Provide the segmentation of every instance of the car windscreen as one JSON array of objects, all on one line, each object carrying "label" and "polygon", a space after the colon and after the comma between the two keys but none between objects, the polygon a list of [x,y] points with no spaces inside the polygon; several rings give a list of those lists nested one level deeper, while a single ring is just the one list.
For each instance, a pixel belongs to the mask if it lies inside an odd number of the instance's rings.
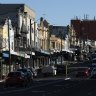
[{"label": "car windscreen", "polygon": [[14,77],[22,75],[20,73],[20,72],[10,72],[8,75],[8,77]]}]

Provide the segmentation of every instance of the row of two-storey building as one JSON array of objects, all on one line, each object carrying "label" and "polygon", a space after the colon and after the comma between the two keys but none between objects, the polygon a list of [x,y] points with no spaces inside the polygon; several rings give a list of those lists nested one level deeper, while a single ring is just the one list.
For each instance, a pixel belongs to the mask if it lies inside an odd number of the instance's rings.
[{"label": "row of two-storey building", "polygon": [[[36,16],[35,11],[31,9],[27,6],[24,4],[0,4],[0,74],[6,74],[10,71],[15,70],[18,68],[28,67],[32,67],[39,68],[45,65],[50,64],[64,64],[64,61],[69,60],[73,61],[82,59],[86,57],[87,58],[88,53],[92,53],[94,49],[95,51],[96,45],[96,22],[95,18],[92,20],[85,19],[81,20],[77,18],[72,20],[71,19],[70,26],[58,26],[50,25],[49,22],[42,17],[41,17],[37,20],[36,20]],[[39,19],[39,22],[36,22],[38,21]]]},{"label": "row of two-storey building", "polygon": [[[67,33],[67,27],[65,26],[50,26],[48,22],[42,17],[38,20],[41,22],[37,23],[35,11],[31,9],[27,6],[24,4],[0,4],[0,55],[0,73],[2,77],[2,74],[6,74],[10,71],[15,70],[18,68],[31,67],[39,68],[43,66],[43,65],[50,64],[51,61],[59,62],[60,61],[58,56],[58,59],[52,57],[55,55],[51,55],[49,54],[57,53],[61,51],[65,48],[65,37]],[[68,45],[68,44],[66,45],[67,47]]]}]

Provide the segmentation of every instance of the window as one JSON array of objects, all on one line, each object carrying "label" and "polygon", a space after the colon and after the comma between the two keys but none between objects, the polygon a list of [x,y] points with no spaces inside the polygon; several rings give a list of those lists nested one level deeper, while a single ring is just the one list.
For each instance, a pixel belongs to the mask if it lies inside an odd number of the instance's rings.
[{"label": "window", "polygon": [[37,36],[37,30],[35,30],[35,36]]},{"label": "window", "polygon": [[55,42],[52,42],[52,47],[54,50],[55,46]]},{"label": "window", "polygon": [[37,41],[36,43],[36,48],[37,46]]},{"label": "window", "polygon": [[31,28],[32,34],[34,30],[32,29],[34,28]]},{"label": "window", "polygon": [[28,31],[30,31],[29,25],[28,27]]},{"label": "window", "polygon": [[12,46],[11,47],[13,51],[13,41],[12,43]]},{"label": "window", "polygon": [[29,46],[29,38],[27,41],[27,45]]}]

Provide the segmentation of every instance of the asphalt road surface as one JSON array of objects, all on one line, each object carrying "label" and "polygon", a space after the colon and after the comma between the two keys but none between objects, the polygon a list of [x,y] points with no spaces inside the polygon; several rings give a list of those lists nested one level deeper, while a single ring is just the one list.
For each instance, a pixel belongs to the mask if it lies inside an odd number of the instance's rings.
[{"label": "asphalt road surface", "polygon": [[[50,77],[46,78],[38,78],[36,79],[26,87],[7,87],[9,88],[4,87],[4,86],[1,82],[0,87],[0,96],[96,96],[96,80],[92,80],[87,78],[79,78],[77,79],[75,75],[76,75],[75,72],[74,68],[73,71],[68,70],[69,75],[68,76],[72,78],[65,80],[65,77],[63,76]],[[78,65],[73,65],[75,66],[71,66],[73,67],[77,67]],[[82,65],[82,66],[86,66],[84,65]],[[81,67],[81,63],[80,65]]]},{"label": "asphalt road surface", "polygon": [[64,78],[60,79],[61,78],[57,79],[56,78],[54,79],[36,80],[29,86],[25,88],[23,87],[19,88],[21,87],[17,88],[12,87],[10,88],[11,87],[7,88],[2,88],[3,90],[1,91],[0,89],[0,96],[96,96],[96,80],[82,79],[78,78],[80,79],[71,79],[65,80]]}]

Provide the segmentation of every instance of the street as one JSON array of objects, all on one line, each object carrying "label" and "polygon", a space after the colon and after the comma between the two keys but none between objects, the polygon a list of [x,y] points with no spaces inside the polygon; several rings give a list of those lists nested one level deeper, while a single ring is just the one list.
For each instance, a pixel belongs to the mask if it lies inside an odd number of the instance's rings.
[{"label": "street", "polygon": [[[95,14],[96,4],[95,5],[96,0],[92,1],[92,0],[79,0],[80,1],[74,0],[70,0],[70,3],[68,0],[64,1],[64,0],[54,2],[54,0],[40,0],[30,0],[28,3],[28,0],[1,0],[0,5],[0,96],[96,96],[96,18]],[[58,7],[56,6],[61,5]]]},{"label": "street", "polygon": [[[68,78],[66,78],[66,76],[64,74],[55,76],[42,77],[34,78],[34,81],[27,85],[29,86],[25,87],[5,87],[3,83],[0,83],[0,96],[96,96],[96,83],[95,83],[96,81],[92,79],[86,78],[81,78],[83,77],[78,78],[77,79],[75,75],[76,69],[79,66],[74,64],[73,67],[68,67]],[[84,64],[80,64],[81,67]],[[85,63],[84,65],[87,67]]]},{"label": "street", "polygon": [[60,78],[52,78],[52,80],[49,76],[49,78],[43,79],[35,79],[33,83],[29,86],[25,87],[27,88],[21,87],[16,87],[18,88],[12,87],[10,87],[8,88],[0,86],[0,96],[96,96],[96,83],[95,83],[96,81],[95,80],[85,79],[80,78],[78,79],[74,78],[76,79],[71,79],[65,80],[65,78],[64,77]]}]

